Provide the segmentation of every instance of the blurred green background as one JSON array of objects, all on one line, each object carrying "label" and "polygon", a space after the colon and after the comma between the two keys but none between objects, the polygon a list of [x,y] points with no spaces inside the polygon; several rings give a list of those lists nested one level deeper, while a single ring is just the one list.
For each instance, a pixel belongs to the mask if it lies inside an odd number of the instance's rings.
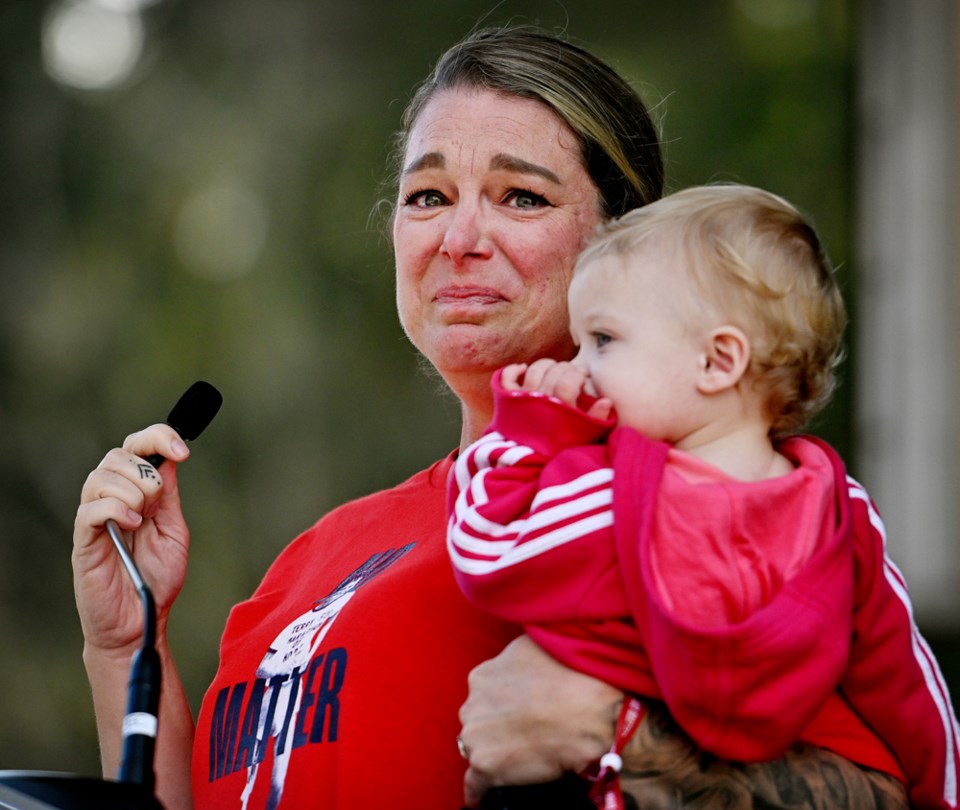
[{"label": "blurred green background", "polygon": [[[84,477],[125,434],[160,419],[194,379],[208,379],[222,390],[226,404],[180,474],[194,545],[188,583],[172,618],[172,644],[195,707],[215,669],[219,634],[230,606],[248,595],[285,542],[338,502],[397,482],[454,447],[458,436],[458,410],[404,340],[394,313],[391,253],[375,211],[386,196],[390,140],[412,90],[442,51],[476,25],[526,21],[564,32],[608,60],[638,87],[661,121],[670,189],[722,178],[760,185],[785,195],[813,217],[850,293],[857,261],[851,253],[856,7],[847,0],[523,0],[409,0],[401,4],[370,0],[197,0],[48,2],[5,0],[0,8],[0,582],[0,766],[96,772],[99,766],[68,565],[72,522]],[[851,403],[857,389],[847,370],[840,394],[818,429],[852,459]]]}]

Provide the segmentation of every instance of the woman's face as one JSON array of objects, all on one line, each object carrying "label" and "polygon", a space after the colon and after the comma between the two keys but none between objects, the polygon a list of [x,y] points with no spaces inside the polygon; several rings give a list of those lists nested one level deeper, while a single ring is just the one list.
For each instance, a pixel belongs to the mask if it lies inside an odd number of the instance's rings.
[{"label": "woman's face", "polygon": [[601,218],[599,194],[583,164],[575,135],[555,113],[539,102],[479,89],[441,91],[423,108],[408,137],[393,228],[400,320],[409,338],[450,383],[457,374],[492,371],[505,364],[543,357],[568,358],[574,353],[568,330],[566,293],[576,255]]}]

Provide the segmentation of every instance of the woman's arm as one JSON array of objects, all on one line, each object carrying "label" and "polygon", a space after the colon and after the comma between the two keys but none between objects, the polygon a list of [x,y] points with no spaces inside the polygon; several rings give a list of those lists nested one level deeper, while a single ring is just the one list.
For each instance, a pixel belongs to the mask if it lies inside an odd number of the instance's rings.
[{"label": "woman's arm", "polygon": [[623,693],[605,683],[565,667],[544,652],[528,636],[520,636],[508,645],[500,655],[476,667],[469,676],[469,697],[460,710],[461,738],[470,758],[465,780],[465,796],[468,806],[478,806],[484,793],[493,786],[535,784],[558,779],[566,772],[578,773],[609,750]]},{"label": "woman's arm", "polygon": [[[158,733],[155,754],[156,796],[167,810],[188,810],[192,807],[190,769],[194,729],[194,721],[179,676],[164,639],[158,645],[162,668],[162,682]],[[106,778],[115,778],[121,761],[122,747],[121,725],[126,711],[126,700],[132,652],[99,650],[87,643],[84,648],[83,659],[91,687],[99,741],[103,773]]]},{"label": "woman's arm", "polygon": [[[609,750],[623,694],[612,687],[560,665],[525,636],[511,643],[500,656],[477,667],[470,675],[470,696],[460,711],[463,743],[470,759],[465,782],[465,798],[469,806],[478,806],[485,792],[493,786],[531,784],[553,780],[568,772],[579,773]],[[699,807],[841,810],[908,810],[904,788],[891,776],[862,768],[823,749],[800,745],[773,762],[746,765],[727,762],[700,751],[678,727],[664,707],[653,702],[637,732],[623,752],[622,790],[635,799],[638,806],[668,810]]]},{"label": "woman's arm", "polygon": [[[73,566],[75,595],[84,638],[84,662],[91,685],[105,777],[115,778],[119,764],[131,658],[141,643],[143,631],[143,604],[105,528],[107,520],[114,520],[125,534],[132,556],[154,596],[157,614],[157,644],[163,667],[156,759],[157,795],[168,809],[190,808],[190,764],[194,722],[165,640],[168,615],[185,579],[190,534],[182,516],[175,465],[187,459],[189,451],[171,427],[158,424],[126,438],[123,447],[111,450],[85,481],[74,527]],[[143,459],[156,452],[168,459],[158,471]]]}]

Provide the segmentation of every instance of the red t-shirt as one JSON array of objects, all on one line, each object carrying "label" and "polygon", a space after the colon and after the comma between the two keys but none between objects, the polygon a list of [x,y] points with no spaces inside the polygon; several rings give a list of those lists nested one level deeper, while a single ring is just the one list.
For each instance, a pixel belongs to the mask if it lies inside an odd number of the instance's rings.
[{"label": "red t-shirt", "polygon": [[467,672],[477,664],[498,654],[519,629],[471,606],[455,584],[445,548],[444,488],[452,460],[448,457],[395,488],[351,502],[333,511],[289,545],[276,561],[251,599],[232,609],[222,638],[220,668],[204,699],[198,719],[192,767],[194,801],[198,808],[376,808],[459,807],[462,803],[465,764],[457,752],[458,710],[467,695]]}]

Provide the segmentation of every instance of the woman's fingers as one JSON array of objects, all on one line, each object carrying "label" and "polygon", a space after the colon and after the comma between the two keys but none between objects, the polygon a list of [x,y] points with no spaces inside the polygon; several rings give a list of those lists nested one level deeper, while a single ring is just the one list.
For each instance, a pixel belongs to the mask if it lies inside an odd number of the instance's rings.
[{"label": "woman's fingers", "polygon": [[[115,498],[135,512],[145,513],[153,507],[162,490],[162,478],[159,472],[145,457],[157,454],[178,462],[188,457],[190,451],[173,429],[166,425],[154,425],[142,431],[132,434],[125,439],[122,448],[115,448],[109,451],[95,470],[90,473],[81,491],[81,505],[102,499]],[[123,524],[116,514],[110,514],[112,518]]]},{"label": "woman's fingers", "polygon": [[609,749],[622,693],[607,684],[563,666],[524,635],[512,642],[497,657],[479,665],[468,675],[469,695],[460,710],[461,737],[469,757],[469,767],[465,779],[465,795],[468,805],[476,806],[483,793],[491,786],[533,784],[558,778],[566,771],[578,772]]},{"label": "woman's fingers", "polygon": [[123,442],[122,449],[139,456],[144,459],[151,455],[158,454],[168,459],[178,462],[185,460],[189,454],[189,450],[184,442],[173,428],[165,424],[155,424],[145,429],[129,435]]},{"label": "woman's fingers", "polygon": [[137,456],[119,449],[110,451],[97,468],[90,473],[83,486],[75,526],[77,544],[82,545],[91,542],[100,534],[107,519],[114,519],[122,529],[134,529],[140,524],[142,516],[155,507],[162,490],[162,480],[159,474],[148,462]]},{"label": "woman's fingers", "polygon": [[162,482],[156,469],[142,458],[116,447],[108,453],[95,470],[89,474],[81,491],[81,504],[107,497],[116,497],[127,501],[134,509],[139,509],[149,492],[157,490]]},{"label": "woman's fingers", "polygon": [[[122,530],[132,531],[139,527],[143,521],[143,517],[139,510],[131,507],[122,499],[108,496],[86,503],[81,504],[77,512],[76,523],[77,527],[96,527],[98,534],[107,521],[111,519],[115,521]],[[91,537],[77,538],[82,541],[90,541]]]}]

